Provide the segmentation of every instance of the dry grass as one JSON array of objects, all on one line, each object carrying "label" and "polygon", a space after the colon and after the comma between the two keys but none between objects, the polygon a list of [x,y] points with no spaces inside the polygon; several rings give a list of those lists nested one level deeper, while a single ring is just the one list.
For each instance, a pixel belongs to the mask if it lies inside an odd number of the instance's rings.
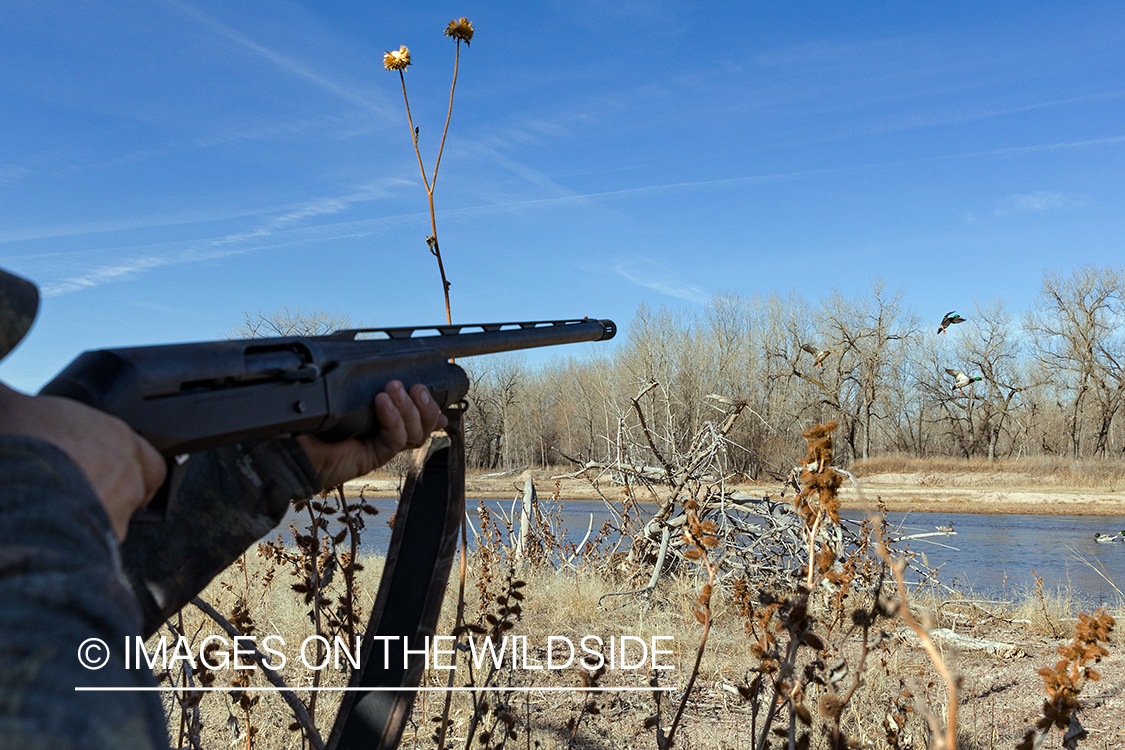
[{"label": "dry grass", "polygon": [[[519,574],[527,583],[523,611],[512,633],[528,636],[534,648],[550,634],[576,639],[586,635],[672,636],[672,656],[664,658],[677,668],[662,675],[662,683],[681,690],[689,675],[701,630],[693,614],[704,577],[689,569],[667,579],[651,599],[618,598],[610,609],[598,609],[599,598],[627,587],[619,573],[595,564],[581,570],[528,569]],[[742,621],[728,593],[720,586],[712,597],[714,624],[677,747],[747,747],[749,705],[724,687],[745,684],[754,664]],[[1070,636],[1078,610],[1086,603],[1069,591],[1020,592],[1001,603],[931,590],[916,593],[912,608],[921,619],[929,618],[934,626],[1027,644],[1028,651]],[[517,715],[520,734],[529,723],[536,747],[656,747],[651,730],[643,727],[654,706],[652,697],[644,694],[604,694],[595,698],[598,714],[583,714],[584,699],[576,694],[520,694],[503,702]],[[840,722],[851,738],[883,746],[883,719],[905,688],[913,689],[932,701],[939,715],[943,696],[921,650],[893,638],[869,661],[867,673]],[[313,631],[302,598],[289,589],[290,579],[283,574],[267,587],[267,565],[248,554],[248,577],[231,568],[203,594],[224,615],[247,590],[257,635],[281,634],[289,652]],[[278,695],[264,692],[247,717],[225,691],[204,696],[200,705],[203,720],[202,747],[301,748],[300,734],[288,728],[294,717]],[[441,712],[441,694],[430,694],[416,703],[414,718],[404,734],[402,747],[432,747],[430,717]],[[996,729],[981,701],[965,707],[962,747],[990,747]],[[505,677],[515,684],[578,685],[580,672],[574,668],[548,676],[518,671]],[[371,607],[382,559],[366,555],[358,581],[361,607]],[[460,748],[472,710],[466,695],[460,694],[454,700],[448,737]],[[326,739],[338,704],[338,694],[320,693],[315,721]],[[186,630],[198,640],[221,629],[190,606],[184,613]],[[602,685],[645,685],[648,672],[611,672],[602,679]],[[283,675],[290,685],[310,684],[311,673],[291,656]],[[1025,659],[1012,667],[1024,672],[1035,693],[1037,663]],[[177,742],[180,712],[168,700],[170,736]],[[840,655],[853,657],[860,644],[854,634],[840,642]],[[923,747],[925,730],[914,715],[907,736]],[[330,669],[325,674],[324,685],[343,685],[347,675]],[[1000,746],[1012,746],[1021,724],[999,734]],[[235,675],[231,669],[217,672],[214,685],[228,685]],[[446,673],[431,670],[426,677],[430,685],[445,684]],[[446,606],[439,632],[452,629],[452,606]],[[979,683],[969,663],[961,663],[969,688]],[[582,717],[572,746],[567,721]],[[247,719],[258,730],[251,745],[246,738]],[[981,666],[985,676],[996,667],[994,658]],[[469,590],[477,583],[475,563],[470,569]],[[545,651],[532,650],[532,661],[544,661]],[[824,738],[813,736],[813,747],[823,747]],[[467,673],[459,672],[458,685],[468,679]],[[982,701],[990,700],[988,691],[981,688]],[[267,684],[257,674],[251,684]],[[456,596],[451,584],[447,604]],[[1113,615],[1124,614],[1120,603]],[[528,737],[519,734],[521,748]],[[470,604],[470,621],[477,614]]]},{"label": "dry grass", "polygon": [[[232,566],[215,579],[199,596],[228,618],[239,597],[246,597],[259,649],[266,636],[277,635],[283,639],[285,646],[280,648],[275,640],[271,645],[286,655],[286,666],[278,670],[285,681],[307,705],[312,694],[297,687],[311,684],[312,673],[300,663],[299,645],[314,632],[309,615],[310,606],[289,585],[296,581],[283,573],[269,583],[271,566],[251,551],[245,557],[247,568],[246,574]],[[290,729],[294,716],[280,695],[274,692],[253,693],[258,700],[247,715],[227,691],[202,694],[199,705],[202,720],[201,747],[286,748],[302,746],[300,732]],[[193,653],[199,654],[199,645],[209,636],[221,636],[231,641],[221,627],[190,604],[181,613],[184,629],[194,644]],[[373,602],[383,561],[382,556],[370,556],[364,560],[366,569],[358,581],[361,607],[369,609]],[[323,738],[327,739],[342,693],[320,692],[317,699],[314,718]],[[186,738],[180,745],[181,711],[172,693],[165,693],[165,709],[169,716],[169,733],[174,746],[188,746]],[[252,686],[269,685],[256,670],[228,669],[214,670],[214,687],[228,686],[241,675],[250,674]],[[347,673],[328,666],[322,673],[322,686],[344,686],[347,681]],[[175,637],[165,628],[148,641],[150,648],[161,635],[168,635],[170,642]],[[172,676],[173,684],[182,685],[181,672],[174,670]],[[218,652],[208,658],[213,663],[221,663],[224,657]],[[247,726],[256,728],[252,744],[247,735]],[[310,660],[315,658],[311,647],[308,652]]]},{"label": "dry grass", "polygon": [[990,461],[981,458],[965,459],[946,456],[919,457],[902,454],[886,454],[858,462],[852,468],[852,472],[861,478],[882,474],[913,474],[1008,473],[1021,476],[1026,482],[1062,486],[1117,489],[1125,486],[1125,461],[1087,459],[1083,460],[1060,457],[1040,456]]},{"label": "dry grass", "polygon": [[[683,544],[653,587],[640,594],[651,562],[632,570],[592,544],[575,567],[550,564],[564,557],[547,519],[539,518],[524,563],[511,567],[512,551],[488,513],[480,515],[478,546],[470,557],[463,621],[470,632],[503,638],[511,656],[512,637],[523,638],[522,657],[491,666],[462,652],[455,673],[433,667],[422,676],[426,686],[496,687],[496,692],[421,693],[402,739],[403,747],[480,748],[597,748],[674,747],[765,747],[771,734],[786,736],[791,747],[842,748],[850,741],[899,748],[1012,746],[1036,720],[1043,701],[1042,663],[1059,664],[1055,651],[1074,630],[1074,619],[1089,604],[1067,591],[1048,591],[1039,586],[996,603],[936,586],[907,595],[901,565],[884,545],[879,523],[845,543],[829,534],[841,479],[831,467],[831,422],[805,432],[809,445],[795,506],[800,530],[780,553],[759,551],[765,532],[747,541],[713,535],[715,524],[694,514],[712,490],[701,485],[685,493]],[[343,575],[323,584],[334,557],[324,542],[296,535],[300,555],[278,546],[229,570],[204,594],[246,634],[282,636],[291,659],[283,675],[289,685],[342,685],[344,670],[319,672],[300,665],[294,650],[309,634],[329,632],[324,615],[340,599]],[[206,695],[198,706],[204,722],[199,747],[289,748],[304,741],[279,695],[219,692]],[[652,672],[648,664],[591,671],[576,660],[559,669],[546,670],[550,636],[580,644],[594,636],[609,654],[611,638],[664,639],[666,671]],[[1021,664],[974,652],[957,655],[937,626],[976,638],[1014,643],[1034,658]],[[1077,707],[1082,686],[1056,665],[1057,706],[1050,720],[1063,727]],[[1125,712],[1100,711],[1117,699],[1113,691],[1094,694],[1082,721],[1099,722],[1101,731],[1125,732]],[[382,560],[366,555],[355,581],[356,611],[371,607]],[[339,696],[324,692],[313,697],[295,690],[306,704],[316,703],[315,720],[321,738],[330,732]],[[638,692],[516,692],[511,688],[644,687],[658,684],[672,691],[664,696]],[[1100,648],[1113,626],[1105,617],[1096,634],[1087,619],[1069,653]],[[185,616],[184,630],[197,641],[219,629],[196,611]],[[725,544],[748,545],[759,555],[751,565],[734,556],[720,569],[709,555],[726,556]],[[214,685],[264,685],[261,674],[239,675],[228,669],[214,674]],[[453,632],[457,581],[451,581],[438,634]],[[174,742],[184,717],[196,711],[190,704],[169,714]],[[981,720],[984,699],[993,702],[987,733]],[[333,514],[330,501],[316,502],[309,511]],[[632,537],[642,561],[649,556],[642,539]],[[804,561],[781,574],[789,555]],[[308,603],[319,585],[320,609]],[[997,721],[996,696],[1004,702]]]}]

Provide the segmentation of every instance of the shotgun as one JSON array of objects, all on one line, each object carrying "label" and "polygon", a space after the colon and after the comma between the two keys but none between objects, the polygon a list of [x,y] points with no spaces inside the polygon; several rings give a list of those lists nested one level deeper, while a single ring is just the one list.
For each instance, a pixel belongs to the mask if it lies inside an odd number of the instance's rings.
[{"label": "shotgun", "polygon": [[371,399],[391,380],[425,384],[441,408],[457,404],[466,396],[470,384],[464,371],[449,359],[570,343],[611,339],[617,330],[612,320],[572,320],[342,330],[325,336],[250,339],[98,350],[82,353],[41,390],[40,394],[69,397],[115,416],[129,424],[167,458],[247,441],[296,434],[314,434],[332,443],[367,433],[378,427]]},{"label": "shotgun", "polygon": [[151,502],[133,516],[134,521],[163,522],[186,470],[186,459],[193,453],[244,442],[308,433],[334,443],[378,429],[372,398],[391,380],[424,384],[442,410],[460,403],[468,393],[468,375],[449,359],[587,341],[609,340],[617,330],[612,320],[585,319],[383,328],[346,329],[324,336],[263,338],[96,350],[82,353],[39,392],[43,395],[68,397],[120,418],[150,442],[168,461],[167,481]]}]

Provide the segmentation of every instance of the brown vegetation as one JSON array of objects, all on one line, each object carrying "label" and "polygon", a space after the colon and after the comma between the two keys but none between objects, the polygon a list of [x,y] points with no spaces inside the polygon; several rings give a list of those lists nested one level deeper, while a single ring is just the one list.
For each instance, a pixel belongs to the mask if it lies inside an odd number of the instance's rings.
[{"label": "brown vegetation", "polygon": [[[876,497],[888,511],[963,513],[1010,513],[1040,515],[1125,515],[1125,461],[1090,459],[1080,460],[1047,456],[997,460],[938,457],[921,458],[891,453],[854,464],[849,471],[867,488],[864,497],[849,483],[841,487],[841,506],[847,509],[876,509]],[[557,495],[566,500],[598,500],[598,491],[590,482],[575,474],[573,465],[516,471],[487,472],[479,470],[467,477],[466,491],[469,498],[509,498],[523,486],[525,476],[531,476],[538,486],[557,486]],[[348,493],[387,497],[396,497],[401,483],[394,466],[348,484]],[[769,494],[777,483],[749,481],[743,476],[731,476],[727,483],[729,489],[760,495]],[[612,476],[602,476],[597,485],[611,493],[621,486]],[[671,487],[654,481],[652,491],[656,497],[666,497]]]},{"label": "brown vegetation", "polygon": [[[618,514],[579,548],[561,541],[556,518],[541,512],[528,492],[524,512],[510,519],[482,518],[464,589],[452,581],[447,599],[465,590],[464,626],[456,626],[451,605],[438,629],[480,649],[483,637],[523,636],[533,665],[556,656],[546,636],[601,638],[603,656],[611,636],[669,636],[669,669],[529,669],[460,657],[454,675],[432,667],[423,679],[426,687],[471,686],[475,692],[421,694],[402,742],[410,747],[688,747],[698,745],[739,748],[884,746],[893,748],[1013,746],[1029,729],[1032,744],[1077,713],[1082,690],[1085,731],[1103,739],[1121,735],[1119,684],[1096,690],[1087,660],[1104,657],[1108,671],[1119,657],[1099,644],[1110,638],[1111,620],[1099,613],[1093,626],[1085,618],[1049,676],[1015,654],[1028,653],[1041,665],[1069,630],[1066,611],[1039,589],[1017,618],[1013,602],[993,603],[932,592],[907,596],[901,575],[904,565],[919,565],[890,548],[876,516],[857,533],[836,523],[837,492],[844,475],[834,468],[833,424],[806,429],[807,453],[772,499],[745,501],[724,485],[727,440],[745,405],[720,401],[724,417],[694,435],[683,453],[652,432],[640,396],[634,398],[640,432],[621,442],[619,460],[582,469],[587,478],[620,479],[594,488]],[[294,531],[298,546],[264,545],[208,591],[217,611],[186,613],[175,627],[197,644],[211,632],[278,633],[291,645],[312,634],[350,634],[356,611],[371,606],[378,564],[356,557],[354,544],[364,524],[363,503],[337,496],[308,502],[309,529]],[[291,663],[282,675],[290,694],[250,693],[263,673],[185,668],[166,677],[185,687],[170,704],[170,727],[182,746],[319,747],[337,702],[336,693],[308,693],[296,686],[345,684],[347,661],[339,670],[308,670]],[[1017,641],[1003,656],[954,655],[966,637],[995,651],[999,637]],[[352,520],[333,538],[319,531],[321,517],[343,514]],[[1050,693],[1038,729],[1033,685],[1045,679]],[[578,687],[573,693],[520,692],[528,687]],[[202,683],[231,689],[205,695],[189,686]],[[669,692],[597,692],[618,687],[663,689]],[[659,468],[636,465],[643,445]],[[653,492],[656,478],[671,490]]]},{"label": "brown vegetation", "polygon": [[[959,730],[961,748],[1013,747],[1033,726],[1045,695],[1037,668],[1057,662],[1056,647],[1066,644],[1077,614],[1073,603],[1048,594],[1042,603],[1031,593],[992,603],[930,590],[912,598],[915,615],[932,620],[933,627],[1018,645],[1027,656],[999,656],[973,651],[953,652],[938,642],[962,678]],[[701,582],[690,570],[674,574],[647,600],[624,607],[598,607],[606,594],[620,590],[625,571],[591,561],[578,569],[531,567],[522,573],[527,593],[516,633],[529,635],[538,647],[548,633],[568,636],[630,634],[639,636],[670,635],[675,671],[662,676],[662,684],[681,687],[694,659],[701,629],[692,613]],[[737,692],[754,660],[735,591],[719,587],[711,597],[713,625],[677,740],[678,747],[748,748],[751,709]],[[851,737],[872,747],[887,747],[887,731],[894,729],[901,747],[926,748],[926,731],[904,689],[934,705],[942,706],[937,674],[918,645],[891,627],[889,639],[869,657],[869,666],[842,716],[842,729]],[[294,722],[292,709],[276,693],[264,693],[247,715],[231,693],[200,695],[200,748],[247,747],[248,726],[258,727],[252,748],[301,748],[301,734],[287,728]],[[582,718],[574,747],[656,748],[653,730],[643,723],[653,712],[653,698],[631,694],[599,695],[599,713]],[[1125,695],[1119,677],[1125,667],[1123,649],[1111,646],[1099,669],[1107,677],[1087,687],[1082,722],[1091,734],[1090,748],[1113,748],[1125,742]],[[571,694],[515,694],[507,704],[519,721],[515,726],[522,747],[529,724],[533,747],[569,747],[568,721],[581,715],[586,702]],[[260,632],[281,634],[288,644],[298,643],[310,633],[307,604],[279,578],[249,604]],[[441,694],[420,696],[401,747],[433,748],[431,717],[440,712]],[[203,595],[223,612],[232,607],[244,586],[243,572],[231,569]],[[364,556],[357,586],[360,604],[369,607],[378,584],[381,558]],[[184,612],[184,629],[198,640],[221,629],[201,613],[190,608]],[[470,712],[455,703],[450,736],[456,748],[464,747]],[[321,693],[317,724],[325,737],[339,698],[335,693]],[[253,553],[248,556],[250,587],[263,588],[269,565]],[[861,646],[858,635],[842,639],[839,656],[854,666]],[[290,685],[308,685],[312,673],[291,668],[282,671]],[[346,675],[331,668],[325,672],[322,687],[346,684]],[[168,701],[173,742],[178,738],[180,710]],[[580,676],[573,670],[552,677],[549,684],[573,684]],[[212,685],[228,685],[235,675],[232,670],[216,671]],[[452,632],[454,607],[447,605],[440,632]],[[472,559],[469,584],[475,592],[481,563]],[[444,686],[446,676],[430,670],[426,685]],[[609,684],[622,684],[628,678],[617,672]],[[537,648],[531,658],[541,663],[547,655]],[[456,597],[456,583],[450,583],[449,602]],[[645,685],[647,673],[631,684]],[[255,674],[253,685],[268,684]]]},{"label": "brown vegetation", "polygon": [[936,475],[936,481],[941,482],[941,475],[982,474],[991,484],[1120,490],[1125,488],[1125,460],[1077,459],[1055,456],[1037,456],[991,460],[984,458],[964,458],[940,456],[921,457],[895,453],[879,456],[855,463],[850,470],[858,477],[870,477],[882,474]]}]

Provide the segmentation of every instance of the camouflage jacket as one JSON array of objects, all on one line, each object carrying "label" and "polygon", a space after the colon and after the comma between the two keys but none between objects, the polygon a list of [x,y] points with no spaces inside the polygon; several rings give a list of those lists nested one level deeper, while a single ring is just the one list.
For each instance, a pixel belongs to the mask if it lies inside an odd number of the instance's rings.
[{"label": "camouflage jacket", "polygon": [[[250,545],[281,521],[291,499],[310,496],[320,488],[316,473],[294,440],[272,440],[193,455],[167,524],[131,525],[126,542],[119,550],[107,517],[85,477],[67,455],[49,443],[25,436],[0,435],[0,749],[36,750],[166,748],[168,743],[159,693],[134,690],[157,684],[149,669],[126,669],[123,652],[127,638],[152,632]],[[78,691],[78,687],[119,688],[115,691]],[[83,667],[82,659],[101,667]]]}]

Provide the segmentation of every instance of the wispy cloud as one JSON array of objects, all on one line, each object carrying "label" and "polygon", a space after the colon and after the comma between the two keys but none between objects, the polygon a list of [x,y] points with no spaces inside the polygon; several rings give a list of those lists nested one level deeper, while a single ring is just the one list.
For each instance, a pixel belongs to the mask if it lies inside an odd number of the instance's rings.
[{"label": "wispy cloud", "polygon": [[135,278],[139,273],[170,264],[172,260],[166,257],[154,256],[139,256],[117,263],[93,268],[81,273],[43,284],[41,291],[44,296],[51,297],[94,287],[105,283]]},{"label": "wispy cloud", "polygon": [[1029,193],[1009,195],[997,201],[993,212],[995,216],[1006,217],[1031,213],[1039,213],[1055,210],[1064,210],[1081,206],[1086,203],[1087,197],[1070,193],[1047,191],[1034,191]]},{"label": "wispy cloud", "polygon": [[[713,295],[700,288],[680,282],[675,278],[681,274],[649,261],[636,261],[629,263],[618,263],[612,270],[630,282],[666,295],[701,305],[707,305]],[[637,265],[642,265],[646,268],[637,269]]]},{"label": "wispy cloud", "polygon": [[342,118],[334,115],[324,115],[319,117],[278,122],[271,125],[231,131],[198,138],[185,145],[206,148],[220,145],[267,140],[286,140],[312,133],[319,137],[326,135],[338,139],[351,138],[356,132],[369,132],[366,128],[358,127]]},{"label": "wispy cloud", "polygon": [[571,136],[572,134],[570,129],[560,123],[550,121],[542,119],[535,119],[527,121],[527,127],[531,130],[546,135],[557,138],[562,138]]},{"label": "wispy cloud", "polygon": [[20,165],[4,165],[0,167],[0,184],[15,182],[27,176],[33,172],[29,169]]},{"label": "wispy cloud", "polygon": [[[357,203],[374,199],[389,194],[389,183],[406,183],[400,179],[367,186],[346,195],[316,199],[268,217],[250,229],[207,239],[160,243],[137,247],[105,248],[87,253],[50,253],[25,256],[9,256],[6,262],[14,268],[27,268],[35,278],[42,280],[42,293],[48,297],[75,292],[114,282],[134,279],[141,274],[160,268],[220,259],[231,256],[307,242],[313,242],[369,235],[406,220],[416,220],[422,214],[304,226],[308,220],[344,212]],[[84,233],[95,234],[111,229],[98,225]],[[113,260],[99,262],[98,257]],[[120,223],[111,228],[123,228]]]},{"label": "wispy cloud", "polygon": [[1037,110],[1069,105],[1118,100],[1125,97],[1125,91],[1112,91],[1034,103],[1002,109],[990,110],[982,114],[983,117],[989,117]]},{"label": "wispy cloud", "polygon": [[[758,67],[788,69],[788,75],[807,76],[807,86],[816,86],[828,103],[836,101],[835,96],[847,93],[839,102],[843,112],[850,112],[859,101],[865,103],[854,121],[832,119],[830,131],[811,142],[839,141],[849,138],[962,124],[1022,115],[1036,111],[1118,101],[1125,98],[1125,89],[1081,93],[1074,96],[1027,101],[1036,96],[1036,92],[1005,99],[997,107],[993,97],[979,98],[983,70],[993,65],[971,51],[950,57],[947,49],[935,50],[927,37],[890,37],[847,44],[811,42],[759,53],[752,60]],[[903,96],[902,82],[910,82],[907,88],[923,94],[931,89],[934,80],[940,80],[942,97]],[[785,88],[785,97],[795,91],[807,96],[806,86]],[[959,101],[950,96],[950,88],[970,95]],[[885,111],[881,104],[890,105]]]},{"label": "wispy cloud", "polygon": [[338,196],[315,198],[301,204],[236,211],[186,211],[182,213],[117,218],[100,221],[37,227],[19,230],[0,231],[0,245],[31,240],[87,236],[139,229],[158,229],[250,218],[260,218],[260,224],[246,231],[208,240],[213,245],[224,244],[241,236],[258,237],[267,236],[274,231],[292,226],[307,218],[338,213],[357,203],[389,197],[400,187],[416,188],[415,182],[398,178],[390,178],[361,186],[351,192]]},{"label": "wispy cloud", "polygon": [[349,209],[354,203],[369,200],[373,197],[372,193],[364,191],[345,196],[317,199],[297,208],[272,217],[263,223],[247,231],[235,233],[211,241],[210,245],[214,247],[270,236],[277,231],[300,223],[304,220],[315,217],[335,214]]},{"label": "wispy cloud", "polygon": [[[340,214],[357,202],[370,199],[395,186],[390,183],[413,184],[405,180],[395,180],[340,196],[321,198],[265,216],[251,229],[199,241],[103,250],[101,255],[116,259],[111,262],[91,264],[87,270],[77,273],[70,272],[56,281],[44,281],[44,295],[53,296],[130,278],[156,268],[284,247],[297,244],[366,237],[384,231],[389,227],[418,221],[424,214],[419,212],[374,218],[302,225],[312,218]],[[921,163],[985,158],[1063,149],[1096,148],[1125,143],[1125,135],[1098,139],[1031,145],[897,161],[686,182],[652,184],[599,192],[575,193],[530,169],[523,177],[556,195],[545,197],[468,206],[438,211],[443,221],[466,222],[489,216],[536,208],[548,208],[694,190],[706,190],[813,177],[823,175],[909,166]],[[677,281],[678,272],[633,261],[617,265],[613,271],[632,283],[696,304],[706,304],[712,295],[698,287]],[[1044,191],[1010,196],[995,204],[996,211],[1023,212],[1062,209],[1081,205],[1085,197]],[[44,276],[25,267],[35,259],[25,257],[22,262],[8,265],[43,280]],[[77,261],[69,253],[65,267],[73,269]],[[86,227],[83,231],[108,231],[110,227]],[[505,166],[519,172],[517,162]],[[1,242],[18,238],[0,237]],[[81,233],[76,226],[71,233]]]},{"label": "wispy cloud", "polygon": [[[693,190],[727,188],[821,176],[914,166],[921,164],[975,160],[1059,150],[1100,148],[1125,144],[1125,135],[1104,138],[1009,147],[882,162],[873,162],[816,169],[768,173],[725,178],[644,185],[605,191],[578,193],[561,188],[567,194],[511,202],[501,205],[491,205],[489,209],[516,208],[540,205],[588,202],[593,200],[640,196]],[[550,185],[556,184],[548,179]]]},{"label": "wispy cloud", "polygon": [[165,4],[173,7],[210,29],[219,36],[227,39],[261,56],[278,67],[315,85],[345,100],[369,110],[388,119],[394,119],[398,112],[386,103],[373,101],[367,96],[334,81],[295,59],[268,48],[247,36],[214,18],[193,5],[183,0],[164,0]]},{"label": "wispy cloud", "polygon": [[[762,67],[796,67],[819,63],[832,62],[855,56],[856,52],[864,49],[864,45],[854,44],[835,44],[820,42],[808,42],[755,54],[755,62]],[[870,57],[869,51],[864,57]]]},{"label": "wispy cloud", "polygon": [[125,217],[70,224],[59,224],[0,231],[0,245],[35,240],[68,237],[78,237],[138,229],[153,229],[221,221],[260,215],[264,212],[260,209],[251,211],[186,211],[182,213]]},{"label": "wispy cloud", "polygon": [[1061,99],[1029,103],[1000,108],[947,111],[933,111],[903,112],[896,117],[878,124],[868,124],[861,128],[840,132],[835,135],[836,140],[857,135],[875,135],[926,128],[975,122],[1052,108],[1115,100],[1125,98],[1125,91],[1112,91]]},{"label": "wispy cloud", "polygon": [[557,182],[544,173],[516,160],[510,158],[491,146],[478,142],[464,142],[459,146],[465,154],[472,155],[486,162],[491,163],[503,170],[512,174],[528,183],[539,187],[557,196],[571,196],[575,194],[573,190]]},{"label": "wispy cloud", "polygon": [[1003,148],[966,154],[964,156],[984,155],[985,156],[1032,152],[1094,148],[1125,143],[1125,135],[1092,139],[1087,139],[1076,141],[1062,142]]},{"label": "wispy cloud", "polygon": [[[131,216],[87,222],[41,226],[0,232],[0,245],[38,240],[71,237],[91,237],[104,234],[141,229],[155,230],[258,217],[287,209],[258,208],[251,210],[214,211],[196,210],[173,214],[157,214],[146,216]],[[37,253],[36,255],[45,256],[51,253]]]},{"label": "wispy cloud", "polygon": [[132,280],[147,272],[161,268],[220,259],[246,253],[265,248],[262,244],[218,247],[213,244],[201,246],[195,243],[178,242],[147,246],[140,248],[111,248],[101,252],[115,260],[102,263],[88,262],[86,267],[74,270],[76,263],[67,264],[68,272],[59,278],[43,280],[40,274],[28,274],[41,280],[41,294],[47,298],[82,291],[109,283]]}]

